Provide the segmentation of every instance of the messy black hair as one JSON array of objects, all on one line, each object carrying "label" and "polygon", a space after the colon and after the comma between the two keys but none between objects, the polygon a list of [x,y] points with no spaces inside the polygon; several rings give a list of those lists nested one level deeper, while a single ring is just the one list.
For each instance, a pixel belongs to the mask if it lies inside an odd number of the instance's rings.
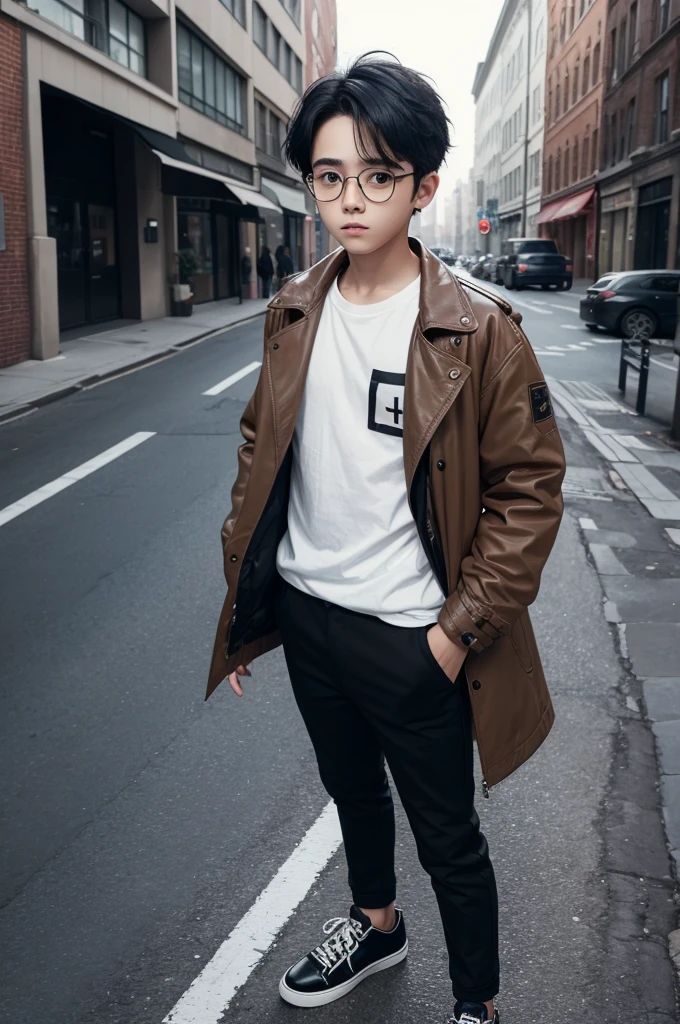
[{"label": "messy black hair", "polygon": [[[344,71],[336,70],[312,83],[297,103],[288,127],[284,148],[289,163],[306,178],[311,172],[311,156],[314,138],[320,127],[334,116],[349,115],[354,121],[357,150],[365,161],[378,159],[387,166],[396,166],[396,160],[407,161],[414,167],[414,195],[425,174],[438,171],[450,146],[449,122],[440,96],[423,75],[403,65],[387,51],[369,51],[358,58]],[[381,58],[384,53],[392,60]]]}]

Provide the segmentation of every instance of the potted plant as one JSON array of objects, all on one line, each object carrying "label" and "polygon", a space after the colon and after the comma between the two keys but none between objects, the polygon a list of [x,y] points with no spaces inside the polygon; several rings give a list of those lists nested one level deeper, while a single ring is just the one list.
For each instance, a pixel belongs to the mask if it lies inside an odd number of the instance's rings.
[{"label": "potted plant", "polygon": [[171,312],[173,316],[190,316],[193,311],[193,303],[192,280],[198,265],[194,251],[190,248],[184,248],[175,253],[177,269],[171,284]]}]

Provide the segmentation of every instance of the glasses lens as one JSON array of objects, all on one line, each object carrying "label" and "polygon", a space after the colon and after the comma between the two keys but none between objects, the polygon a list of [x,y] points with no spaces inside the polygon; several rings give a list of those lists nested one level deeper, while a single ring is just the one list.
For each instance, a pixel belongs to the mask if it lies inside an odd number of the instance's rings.
[{"label": "glasses lens", "polygon": [[343,179],[341,175],[334,171],[325,171],[310,175],[307,180],[310,190],[316,199],[320,201],[330,201],[335,199],[341,194],[343,183]]},{"label": "glasses lens", "polygon": [[391,172],[382,170],[366,169],[359,176],[359,181],[362,189],[367,198],[374,202],[384,202],[391,198],[395,185],[395,177]]}]

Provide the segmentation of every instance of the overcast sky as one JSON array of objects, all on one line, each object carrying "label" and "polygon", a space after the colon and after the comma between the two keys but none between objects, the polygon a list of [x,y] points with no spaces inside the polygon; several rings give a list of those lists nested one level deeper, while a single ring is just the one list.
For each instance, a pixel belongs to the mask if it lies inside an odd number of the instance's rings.
[{"label": "overcast sky", "polygon": [[343,68],[354,57],[365,51],[376,49],[389,50],[403,63],[429,75],[447,106],[447,113],[454,125],[453,146],[448,156],[443,186],[447,192],[457,177],[465,178],[473,161],[474,141],[474,103],[471,93],[477,62],[484,60],[492,34],[503,4],[503,0],[377,0],[337,0],[338,28],[338,65]]}]

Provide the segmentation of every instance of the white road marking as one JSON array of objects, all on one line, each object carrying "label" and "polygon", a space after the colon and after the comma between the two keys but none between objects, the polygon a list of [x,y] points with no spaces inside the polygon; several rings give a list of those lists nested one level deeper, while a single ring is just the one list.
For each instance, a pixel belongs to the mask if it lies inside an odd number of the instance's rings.
[{"label": "white road marking", "polygon": [[587,530],[597,530],[598,528],[593,519],[586,517],[579,517],[579,523],[582,529]]},{"label": "white road marking", "polygon": [[550,351],[561,352],[566,352],[569,350],[566,346],[549,345],[545,348]]},{"label": "white road marking", "polygon": [[82,464],[46,484],[22,498],[0,510],[0,526],[8,522],[111,462],[128,451],[155,435],[155,432],[137,432],[129,437]]},{"label": "white road marking", "polygon": [[579,330],[581,329],[578,325],[566,324],[565,324],[558,325],[563,329],[575,330]]},{"label": "white road marking", "polygon": [[204,395],[213,396],[220,393],[261,366],[261,362],[257,361],[249,364],[203,393]]},{"label": "white road marking", "polygon": [[650,362],[665,369],[678,373],[678,367],[668,363],[664,363],[650,356]]},{"label": "white road marking", "polygon": [[225,1010],[240,987],[244,984],[292,913],[315,883],[318,875],[338,848],[342,839],[335,804],[330,801],[290,856],[190,986],[163,1020],[163,1024],[214,1024],[223,1018]]},{"label": "white road marking", "polygon": [[551,303],[552,308],[554,308],[563,310],[568,311],[577,315],[579,314],[579,310],[575,307],[571,307],[564,304],[555,303]]},{"label": "white road marking", "polygon": [[517,305],[540,314],[547,315],[553,315],[551,311],[542,309],[537,306],[534,306],[529,303],[513,297],[507,301],[510,301],[513,306]]},{"label": "white road marking", "polygon": [[597,344],[620,344],[622,339],[617,338],[597,338],[596,341]]},{"label": "white road marking", "polygon": [[564,352],[540,350],[536,349],[535,352],[536,355],[559,357],[564,358],[565,354]]},{"label": "white road marking", "polygon": [[573,351],[574,350],[578,350],[582,351],[584,350],[584,346],[580,343],[571,343],[568,345],[568,349]]}]

